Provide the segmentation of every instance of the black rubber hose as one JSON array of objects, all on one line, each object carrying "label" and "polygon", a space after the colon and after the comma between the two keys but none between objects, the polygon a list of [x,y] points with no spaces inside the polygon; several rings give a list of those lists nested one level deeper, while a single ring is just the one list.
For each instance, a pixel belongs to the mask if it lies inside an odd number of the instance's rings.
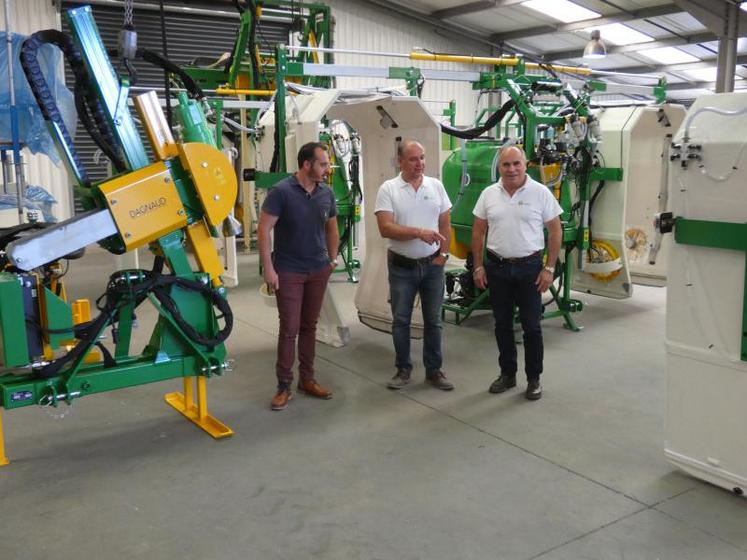
[{"label": "black rubber hose", "polygon": [[120,172],[127,169],[126,164],[106,141],[101,133],[96,127],[89,112],[89,108],[86,102],[85,93],[81,91],[82,87],[76,85],[75,92],[75,103],[79,118],[84,127],[95,143],[110,160],[115,169]]},{"label": "black rubber hose", "polygon": [[200,87],[182,68],[156,52],[145,49],[138,49],[138,54],[143,60],[178,76],[181,82],[187,90],[190,97],[197,99],[202,99],[206,96]]},{"label": "black rubber hose", "polygon": [[500,109],[491,115],[483,125],[469,129],[458,129],[445,124],[441,124],[441,130],[448,135],[468,140],[475,139],[497,125],[515,105],[513,100],[508,100]]}]

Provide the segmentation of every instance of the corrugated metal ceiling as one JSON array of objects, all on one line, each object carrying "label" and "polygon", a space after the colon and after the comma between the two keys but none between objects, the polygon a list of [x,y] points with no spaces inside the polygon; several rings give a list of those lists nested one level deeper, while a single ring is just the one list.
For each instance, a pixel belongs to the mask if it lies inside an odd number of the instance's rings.
[{"label": "corrugated metal ceiling", "polygon": [[[630,48],[624,47],[625,52],[610,53],[605,59],[590,62],[578,56],[567,56],[574,52],[579,55],[589,39],[589,33],[582,29],[566,30],[521,36],[521,32],[544,26],[559,27],[563,22],[522,5],[523,0],[468,1],[442,0],[402,0],[396,3],[405,8],[463,29],[470,29],[483,38],[495,42],[501,34],[512,33],[512,37],[505,39],[504,48],[508,51],[518,51],[528,54],[546,56],[551,60],[569,64],[586,64],[597,69],[644,72],[649,68],[665,74],[669,83],[698,82],[684,71],[689,67],[680,65],[668,67],[652,61],[638,51],[646,49],[646,44]],[[631,11],[644,10],[645,19],[628,19],[622,23],[656,40],[649,48],[671,45],[703,61],[700,66],[715,66],[718,43],[709,38],[714,36],[703,24],[690,14],[680,10],[672,1],[656,0],[571,0],[576,4],[601,14],[601,19],[614,18]],[[691,97],[700,90],[672,90],[672,97]],[[747,55],[747,40],[739,40],[738,55]],[[737,66],[736,76],[747,76],[747,69]],[[747,36],[747,29],[740,29],[740,36]],[[691,41],[693,36],[706,42]],[[652,9],[663,14],[657,16]]]}]

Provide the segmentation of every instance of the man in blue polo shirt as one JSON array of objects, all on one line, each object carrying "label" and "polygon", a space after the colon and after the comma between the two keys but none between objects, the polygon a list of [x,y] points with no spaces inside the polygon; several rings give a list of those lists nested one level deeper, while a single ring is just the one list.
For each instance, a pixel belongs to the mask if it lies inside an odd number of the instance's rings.
[{"label": "man in blue polo shirt", "polygon": [[[318,398],[331,399],[332,393],[317,382],[314,375],[315,339],[316,327],[329,278],[336,265],[339,240],[334,193],[324,182],[330,170],[330,160],[325,144],[314,142],[303,145],[298,154],[298,171],[293,175],[277,183],[269,192],[263,204],[258,227],[259,246],[265,281],[276,293],[280,324],[277,353],[276,372],[278,380],[277,392],[271,402],[271,410],[283,410],[292,396],[293,370],[296,341],[298,336],[299,374],[298,390]],[[271,233],[274,229],[274,250],[271,250]]]}]

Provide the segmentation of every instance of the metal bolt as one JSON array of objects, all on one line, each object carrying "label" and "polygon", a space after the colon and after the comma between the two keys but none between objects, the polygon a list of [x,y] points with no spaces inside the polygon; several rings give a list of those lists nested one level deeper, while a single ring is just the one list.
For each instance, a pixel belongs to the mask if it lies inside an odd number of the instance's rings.
[{"label": "metal bolt", "polygon": [[125,234],[125,238],[131,238],[132,236],[133,235],[129,232],[126,232]]},{"label": "metal bolt", "polygon": [[216,194],[213,198],[215,201],[219,201],[220,200],[220,196]]},{"label": "metal bolt", "polygon": [[201,165],[203,168],[207,168],[208,167],[208,163],[206,162],[202,162]]},{"label": "metal bolt", "polygon": [[186,212],[182,209],[178,210],[177,214],[180,215],[184,215],[185,213]]},{"label": "metal bolt", "polygon": [[111,205],[116,205],[118,203],[117,199],[113,199],[113,197],[110,201]]},{"label": "metal bolt", "polygon": [[164,177],[164,181],[165,183],[169,183],[171,182],[171,178],[167,176],[168,177]]}]

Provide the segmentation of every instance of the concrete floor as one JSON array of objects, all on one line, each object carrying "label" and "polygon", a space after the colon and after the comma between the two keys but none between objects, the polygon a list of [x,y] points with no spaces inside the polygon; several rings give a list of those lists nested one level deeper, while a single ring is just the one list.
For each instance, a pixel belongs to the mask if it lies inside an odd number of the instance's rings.
[{"label": "concrete floor", "polygon": [[[390,337],[357,324],[352,303],[354,287],[338,281],[334,287],[351,322],[352,343],[344,349],[318,347],[318,379],[336,392],[331,402],[296,396],[286,412],[270,412],[268,405],[274,390],[274,356],[277,327],[276,312],[261,302],[255,257],[241,257],[241,285],[230,293],[236,326],[227,346],[238,364],[235,373],[209,382],[211,412],[237,431],[231,439],[214,441],[163,403],[162,395],[181,386],[176,380],[77,400],[64,419],[53,418],[37,407],[4,413],[7,448],[12,464],[0,470],[0,559],[296,559],[443,560],[462,559],[747,559],[747,501],[682,474],[663,459],[665,289],[636,287],[634,298],[624,302],[580,295],[588,307],[577,319],[586,328],[580,333],[567,332],[556,319],[545,323],[546,371],[542,401],[526,402],[520,388],[504,395],[489,395],[487,389],[496,374],[497,359],[490,315],[477,315],[461,327],[445,326],[445,369],[458,388],[447,394],[421,384],[422,366],[415,371],[418,380],[400,394],[385,389],[393,361]],[[73,262],[68,287],[74,297],[100,295],[112,264],[109,255],[92,250],[84,261]],[[154,314],[140,312],[140,340],[147,336]]]}]

